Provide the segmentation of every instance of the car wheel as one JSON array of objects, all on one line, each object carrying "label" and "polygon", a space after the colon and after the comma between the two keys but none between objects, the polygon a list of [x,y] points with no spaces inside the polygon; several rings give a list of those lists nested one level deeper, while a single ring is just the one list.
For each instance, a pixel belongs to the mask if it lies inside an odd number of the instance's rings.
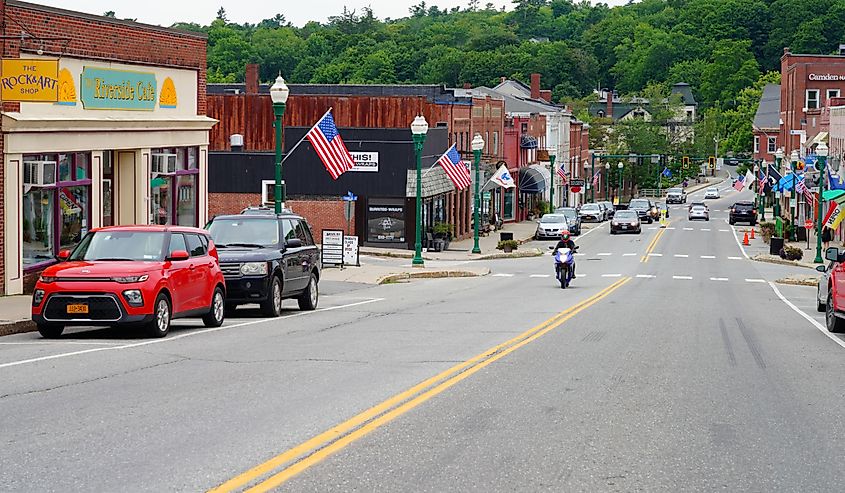
[{"label": "car wheel", "polygon": [[153,306],[153,320],[145,327],[147,334],[151,337],[160,338],[166,336],[170,328],[172,315],[170,302],[165,294],[159,293]]},{"label": "car wheel", "polygon": [[831,286],[828,291],[827,300],[825,311],[826,327],[829,332],[838,333],[845,331],[845,321],[844,321],[836,316],[833,301],[833,289]]},{"label": "car wheel", "polygon": [[210,311],[202,318],[203,322],[206,327],[218,327],[222,325],[225,315],[225,308],[223,291],[220,287],[216,287],[214,292],[211,305]]},{"label": "car wheel", "polygon": [[266,317],[279,317],[281,314],[282,308],[282,283],[278,276],[273,276],[269,292],[268,299],[261,303],[261,312]]},{"label": "car wheel", "polygon": [[617,234],[616,233],[616,231],[615,230],[611,228],[610,230],[610,234],[613,235]]},{"label": "car wheel", "polygon": [[298,303],[300,310],[315,310],[318,303],[318,283],[315,275],[312,273],[309,280],[307,289],[298,297]]},{"label": "car wheel", "polygon": [[37,328],[42,337],[50,339],[57,338],[63,333],[64,327],[60,325],[37,324]]},{"label": "car wheel", "polygon": [[826,310],[826,303],[824,303],[820,301],[817,300],[817,311],[820,312],[825,312]]}]

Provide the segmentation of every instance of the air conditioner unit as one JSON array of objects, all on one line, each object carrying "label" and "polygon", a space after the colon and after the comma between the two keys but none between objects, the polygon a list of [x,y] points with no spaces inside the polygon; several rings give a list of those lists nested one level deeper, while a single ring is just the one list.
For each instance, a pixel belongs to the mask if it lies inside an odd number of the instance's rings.
[{"label": "air conditioner unit", "polygon": [[152,154],[151,172],[157,174],[174,174],[176,171],[176,166],[177,158],[176,154]]},{"label": "air conditioner unit", "polygon": [[47,186],[56,184],[56,161],[25,161],[23,169],[24,179],[24,184],[35,186]]}]

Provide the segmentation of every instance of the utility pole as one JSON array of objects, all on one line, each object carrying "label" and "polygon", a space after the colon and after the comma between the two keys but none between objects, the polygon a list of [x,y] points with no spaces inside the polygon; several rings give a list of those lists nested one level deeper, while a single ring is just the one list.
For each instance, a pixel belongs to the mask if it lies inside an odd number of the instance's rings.
[{"label": "utility pole", "polygon": [[[714,155],[714,156],[718,161],[718,152],[719,144],[720,140],[718,136],[715,136],[713,139],[715,144]],[[711,171],[711,176],[715,176],[715,170],[716,172],[715,165],[714,167]]]}]

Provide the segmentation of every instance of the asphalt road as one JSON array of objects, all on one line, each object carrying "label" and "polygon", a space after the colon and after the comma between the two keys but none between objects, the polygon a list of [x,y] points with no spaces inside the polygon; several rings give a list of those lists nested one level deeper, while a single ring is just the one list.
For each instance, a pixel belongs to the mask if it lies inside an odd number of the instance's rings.
[{"label": "asphalt road", "polygon": [[740,194],[726,189],[723,199],[711,201],[712,221],[689,223],[681,209],[671,210],[669,227],[646,226],[641,235],[609,236],[606,224],[579,238],[578,277],[569,290],[561,290],[554,279],[551,256],[486,262],[494,273],[483,278],[431,280],[375,287],[325,282],[319,312],[303,313],[290,308],[281,319],[266,320],[247,310],[214,331],[194,321],[183,322],[167,339],[149,341],[136,334],[102,330],[77,330],[52,343],[30,333],[0,338],[0,491],[202,491],[221,486],[217,491],[284,489],[292,491],[628,491],[637,490],[842,491],[841,464],[845,454],[840,376],[845,368],[845,341],[819,330],[812,289],[771,284],[792,269],[746,260],[725,210]]}]

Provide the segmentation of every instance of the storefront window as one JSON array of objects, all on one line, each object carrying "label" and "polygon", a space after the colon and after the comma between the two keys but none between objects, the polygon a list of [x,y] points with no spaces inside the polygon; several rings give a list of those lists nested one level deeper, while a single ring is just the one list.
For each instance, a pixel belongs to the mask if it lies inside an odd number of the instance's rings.
[{"label": "storefront window", "polygon": [[150,223],[164,225],[175,224],[187,226],[197,226],[198,216],[197,212],[198,160],[198,147],[188,147],[186,148],[174,148],[152,149],[152,155],[150,213]]},{"label": "storefront window", "polygon": [[375,243],[405,243],[404,207],[400,201],[391,201],[388,203],[371,203],[368,205],[367,218],[367,241]]},{"label": "storefront window", "polygon": [[53,232],[54,190],[38,187],[24,187],[23,198],[23,256],[24,266],[45,261],[52,260],[56,252]]},{"label": "storefront window", "polygon": [[114,166],[113,159],[114,153],[110,151],[103,152],[103,168],[102,191],[102,205],[103,209],[102,222],[102,226],[110,226],[114,225],[113,208],[113,194],[114,172]]},{"label": "storefront window", "polygon": [[503,219],[509,220],[514,219],[514,196],[515,194],[513,189],[509,189],[504,192]]},{"label": "storefront window", "polygon": [[23,160],[24,170],[24,179],[22,204],[23,214],[23,261],[25,268],[53,260],[59,249],[70,249],[77,245],[83,236],[89,231],[91,218],[90,203],[91,184],[90,175],[90,154],[85,153],[64,154],[25,155]]},{"label": "storefront window", "polygon": [[89,186],[74,186],[72,187],[61,187],[59,190],[59,205],[61,221],[60,249],[72,249],[80,242],[82,237],[88,232],[89,226],[88,220],[89,216]]},{"label": "storefront window", "polygon": [[177,177],[177,212],[176,224],[183,226],[194,226],[197,222],[196,213],[197,209],[196,204],[196,175],[182,175]]}]

